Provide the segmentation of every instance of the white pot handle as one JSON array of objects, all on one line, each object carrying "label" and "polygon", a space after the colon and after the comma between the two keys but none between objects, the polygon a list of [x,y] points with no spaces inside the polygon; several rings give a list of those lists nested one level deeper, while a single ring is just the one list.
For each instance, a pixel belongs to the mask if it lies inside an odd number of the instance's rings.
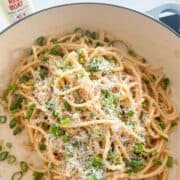
[{"label": "white pot handle", "polygon": [[[180,3],[168,3],[164,4],[160,6],[146,12],[149,15],[153,18],[154,18],[159,21],[160,21],[159,17],[162,12],[172,12],[176,14],[178,16],[174,16],[173,22],[171,21],[173,20],[169,20],[172,22],[167,21],[165,23],[163,20],[163,24],[164,23],[179,34],[180,34]],[[174,24],[177,26],[172,26],[172,23],[176,23]]]}]

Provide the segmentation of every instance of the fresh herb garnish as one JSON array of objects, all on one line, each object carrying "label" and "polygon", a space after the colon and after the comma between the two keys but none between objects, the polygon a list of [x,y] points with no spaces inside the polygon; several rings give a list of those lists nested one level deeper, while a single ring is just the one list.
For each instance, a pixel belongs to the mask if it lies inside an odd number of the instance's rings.
[{"label": "fresh herb garnish", "polygon": [[71,123],[71,119],[68,117],[63,117],[65,118],[61,118],[60,121],[60,125],[63,126],[69,125]]},{"label": "fresh herb garnish", "polygon": [[38,145],[40,151],[42,152],[46,150],[46,145],[42,143]]},{"label": "fresh herb garnish", "polygon": [[3,115],[0,115],[0,124],[5,124],[7,120],[7,117]]},{"label": "fresh herb garnish", "polygon": [[12,143],[8,142],[6,143],[6,147],[10,149],[12,147]]},{"label": "fresh herb garnish", "polygon": [[144,147],[142,143],[136,143],[134,148],[134,152],[138,154],[143,152]]},{"label": "fresh herb garnish", "polygon": [[16,161],[16,157],[13,155],[9,155],[8,154],[7,159],[8,164],[14,164]]},{"label": "fresh herb garnish", "polygon": [[129,110],[127,113],[127,115],[131,117],[134,116],[135,112],[133,110]]},{"label": "fresh herb garnish", "polygon": [[0,161],[4,161],[7,157],[9,153],[8,151],[2,151],[4,152],[0,152]]},{"label": "fresh herb garnish", "polygon": [[23,129],[22,127],[18,125],[18,127],[17,125],[13,131],[13,135],[16,135],[20,133]]},{"label": "fresh herb garnish", "polygon": [[13,93],[17,88],[18,87],[14,84],[9,84],[8,88],[4,91],[3,95],[3,99],[6,100],[8,95],[10,94],[8,93]]},{"label": "fresh herb garnish", "polygon": [[42,180],[43,176],[44,176],[44,174],[39,172],[33,172],[33,180]]},{"label": "fresh herb garnish", "polygon": [[72,110],[71,109],[71,105],[66,101],[64,101],[64,109],[68,111]]},{"label": "fresh herb garnish", "polygon": [[41,46],[43,46],[46,42],[45,37],[43,36],[41,36],[36,39],[36,43]]},{"label": "fresh herb garnish", "polygon": [[15,113],[19,111],[21,108],[22,103],[23,101],[23,97],[19,95],[14,95],[13,99],[10,105],[9,109],[11,113]]},{"label": "fresh herb garnish", "polygon": [[167,167],[171,168],[173,165],[173,161],[174,161],[172,156],[168,156],[167,165]]},{"label": "fresh herb garnish", "polygon": [[113,109],[117,107],[117,102],[116,101],[119,97],[119,96],[115,94],[110,92],[107,90],[101,90],[101,94],[103,103],[109,107],[109,108]]},{"label": "fresh herb garnish", "polygon": [[161,87],[165,90],[167,89],[170,84],[170,79],[167,77],[166,77],[162,78],[162,80],[160,82]]},{"label": "fresh herb garnish", "polygon": [[105,59],[101,57],[95,57],[93,58],[92,58],[87,67],[90,72],[93,72],[104,71],[103,60]]},{"label": "fresh herb garnish", "polygon": [[125,159],[125,164],[127,168],[128,172],[129,173],[133,172],[137,172],[141,170],[142,169],[144,165],[144,161],[143,158],[142,158],[138,156],[135,156],[130,159]]},{"label": "fresh herb garnish", "polygon": [[30,119],[34,110],[36,106],[35,103],[31,102],[27,105],[27,111],[26,111],[24,116],[26,119]]},{"label": "fresh herb garnish", "polygon": [[82,28],[78,27],[74,29],[74,33],[79,33],[83,35],[84,34],[84,30],[83,32]]},{"label": "fresh herb garnish", "polygon": [[128,54],[134,57],[138,56],[137,55],[133,49],[129,49],[128,52]]},{"label": "fresh herb garnish", "polygon": [[15,127],[17,123],[17,119],[15,118],[14,118],[9,122],[9,126],[11,129]]},{"label": "fresh herb garnish", "polygon": [[120,155],[115,151],[110,150],[108,153],[107,158],[112,162],[110,163],[116,164],[114,165],[120,164]]},{"label": "fresh herb garnish", "polygon": [[24,161],[20,161],[20,167],[22,171],[23,172],[27,172],[29,167],[28,168],[28,164]]},{"label": "fresh herb garnish", "polygon": [[148,100],[146,98],[142,103],[142,107],[147,110],[149,108],[149,104],[150,105]]},{"label": "fresh herb garnish", "polygon": [[161,165],[162,163],[162,161],[160,159],[156,158],[154,158],[153,161],[154,164],[157,165]]},{"label": "fresh herb garnish", "polygon": [[88,167],[93,167],[98,169],[103,167],[103,161],[101,157],[100,156],[96,156],[96,155],[92,157],[88,165]]},{"label": "fresh herb garnish", "polygon": [[39,71],[39,75],[42,80],[43,80],[48,76],[49,72],[47,68],[45,67],[40,67]]},{"label": "fresh herb garnish", "polygon": [[87,29],[85,34],[89,37],[93,39],[97,39],[98,38],[98,34],[96,32],[92,32],[88,30]]},{"label": "fresh herb garnish", "polygon": [[49,53],[53,55],[57,56],[61,54],[62,50],[60,46],[61,45],[56,44],[58,45],[55,45],[51,48]]},{"label": "fresh herb garnish", "polygon": [[159,125],[163,131],[166,127],[166,126],[164,122],[160,122]]},{"label": "fresh herb garnish", "polygon": [[21,180],[23,175],[23,172],[22,171],[18,171],[16,172],[12,175],[11,180]]},{"label": "fresh herb garnish", "polygon": [[19,79],[20,83],[25,83],[30,80],[30,77],[26,74],[24,74],[20,76]]},{"label": "fresh herb garnish", "polygon": [[58,137],[64,135],[64,133],[57,125],[53,124],[52,123],[49,129],[49,133],[56,137]]}]

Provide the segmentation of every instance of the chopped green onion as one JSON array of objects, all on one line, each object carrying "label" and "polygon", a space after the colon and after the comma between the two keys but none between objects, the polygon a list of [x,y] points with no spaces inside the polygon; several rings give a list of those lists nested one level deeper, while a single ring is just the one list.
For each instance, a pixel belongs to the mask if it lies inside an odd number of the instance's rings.
[{"label": "chopped green onion", "polygon": [[64,143],[68,142],[70,139],[70,137],[69,136],[65,134],[65,135],[62,136],[62,139]]},{"label": "chopped green onion", "polygon": [[7,120],[7,117],[3,115],[0,115],[0,124],[5,124]]},{"label": "chopped green onion", "polygon": [[86,35],[93,39],[97,39],[98,38],[98,34],[96,32],[92,32],[88,30],[86,31]]},{"label": "chopped green onion", "polygon": [[17,123],[17,119],[15,118],[13,118],[9,123],[9,127],[12,128],[14,128],[15,127]]},{"label": "chopped green onion", "polygon": [[0,145],[0,152],[2,149],[2,145]]},{"label": "chopped green onion", "polygon": [[107,90],[101,90],[101,94],[103,103],[109,107],[109,108],[114,109],[117,107],[117,102],[116,101],[119,97],[119,96],[115,94],[110,92]]},{"label": "chopped green onion", "polygon": [[18,87],[14,84],[9,84],[8,88],[4,91],[3,95],[3,99],[6,100],[8,95],[9,95],[10,92],[14,92],[17,88]]},{"label": "chopped green onion", "polygon": [[95,155],[95,157],[94,155],[89,163],[88,167],[93,167],[98,169],[103,167],[103,161],[101,157]]},{"label": "chopped green onion", "polygon": [[120,164],[120,155],[115,151],[109,151],[107,157],[112,163],[116,165],[119,164]]},{"label": "chopped green onion", "polygon": [[147,85],[151,84],[149,83],[151,82],[147,79],[143,79],[143,82]]},{"label": "chopped green onion", "polygon": [[141,143],[136,143],[134,148],[134,152],[140,154],[138,153],[142,153],[144,148],[143,144]]},{"label": "chopped green onion", "polygon": [[137,56],[134,50],[133,49],[129,49],[128,52],[128,54],[134,57],[136,57]]},{"label": "chopped green onion", "polygon": [[144,58],[142,58],[142,62],[145,63],[147,63],[147,60]]},{"label": "chopped green onion", "polygon": [[56,44],[58,45],[55,45],[51,48],[49,53],[56,56],[60,55],[60,54],[62,51],[61,47],[59,46],[61,45]]},{"label": "chopped green onion", "polygon": [[17,135],[18,134],[22,131],[22,127],[20,126],[16,126],[16,127],[13,131],[13,135]]},{"label": "chopped green onion", "polygon": [[131,117],[134,116],[135,112],[133,110],[129,110],[127,113],[127,115]]},{"label": "chopped green onion", "polygon": [[74,29],[74,33],[77,33],[84,34],[84,30],[83,32],[82,28],[78,27]]},{"label": "chopped green onion", "polygon": [[27,172],[29,167],[28,168],[28,164],[24,161],[20,161],[20,167],[22,171],[23,172]]},{"label": "chopped green onion", "polygon": [[66,101],[64,101],[64,109],[68,111],[71,110],[71,105]]},{"label": "chopped green onion", "polygon": [[57,109],[56,108],[53,112],[53,116],[55,117],[59,117],[60,115],[60,111]]},{"label": "chopped green onion", "polygon": [[170,83],[170,79],[168,77],[164,77],[160,82],[161,87],[165,90],[166,90]]},{"label": "chopped green onion", "polygon": [[39,145],[39,150],[41,151],[45,151],[46,149],[46,145],[42,143],[40,144]]},{"label": "chopped green onion", "polygon": [[33,172],[33,180],[42,180],[43,176],[44,176],[44,174],[39,172]]},{"label": "chopped green onion", "polygon": [[23,172],[22,171],[18,171],[16,172],[12,175],[11,180],[21,180],[23,175]]},{"label": "chopped green onion", "polygon": [[47,68],[43,67],[40,67],[39,71],[39,75],[41,79],[45,79],[48,75],[49,72]]},{"label": "chopped green onion", "polygon": [[140,171],[143,167],[144,163],[144,159],[140,158],[142,157],[136,156],[134,157],[133,157],[130,159],[125,159],[125,164],[128,170],[128,173],[135,172],[136,172]]},{"label": "chopped green onion", "polygon": [[43,46],[44,45],[46,41],[45,42],[45,37],[43,36],[41,36],[36,39],[36,43],[41,46]]},{"label": "chopped green onion", "polygon": [[44,62],[46,62],[50,59],[46,56],[42,55],[38,57],[40,58],[39,59]]},{"label": "chopped green onion", "polygon": [[0,153],[0,161],[4,161],[7,157],[9,153],[8,151],[4,151]]},{"label": "chopped green onion", "polygon": [[11,113],[15,113],[21,109],[21,106],[23,101],[23,97],[19,95],[15,95],[10,105],[9,109]]},{"label": "chopped green onion", "polygon": [[30,80],[30,77],[28,75],[24,74],[25,75],[21,75],[19,78],[20,83],[25,83]]},{"label": "chopped green onion", "polygon": [[92,58],[88,65],[88,67],[87,67],[90,72],[94,72],[103,71],[103,58],[101,57],[96,57]]},{"label": "chopped green onion", "polygon": [[173,161],[174,161],[172,156],[168,156],[167,165],[167,167],[171,168],[173,165]]},{"label": "chopped green onion", "polygon": [[159,125],[160,126],[162,130],[164,130],[166,126],[164,123],[165,122],[160,122]]},{"label": "chopped green onion", "polygon": [[64,135],[64,133],[59,127],[54,124],[51,124],[50,128],[49,129],[49,133],[56,137],[58,137]]},{"label": "chopped green onion", "polygon": [[71,123],[71,119],[69,117],[65,117],[65,118],[60,119],[60,125],[63,126],[69,125]]},{"label": "chopped green onion", "polygon": [[156,165],[161,165],[162,163],[160,159],[156,158],[153,160],[153,163]]},{"label": "chopped green onion", "polygon": [[16,157],[13,155],[9,155],[8,154],[7,159],[8,164],[14,164],[16,161]]},{"label": "chopped green onion", "polygon": [[24,115],[24,116],[26,119],[30,119],[34,110],[36,106],[35,103],[31,102],[27,105],[27,110]]},{"label": "chopped green onion", "polygon": [[8,142],[6,143],[6,147],[10,149],[12,147],[12,143]]},{"label": "chopped green onion", "polygon": [[73,147],[79,147],[81,144],[82,143],[78,140],[74,140],[76,141],[72,142]]},{"label": "chopped green onion", "polygon": [[149,101],[147,99],[142,102],[142,106],[144,109],[148,109],[149,107]]}]

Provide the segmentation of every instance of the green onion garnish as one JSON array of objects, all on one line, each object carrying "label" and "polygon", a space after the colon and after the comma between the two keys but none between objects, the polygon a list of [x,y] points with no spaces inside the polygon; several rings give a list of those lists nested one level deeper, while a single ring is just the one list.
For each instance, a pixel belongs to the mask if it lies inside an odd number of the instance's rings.
[{"label": "green onion garnish", "polygon": [[0,161],[4,161],[7,157],[9,153],[8,151],[4,151],[0,153]]},{"label": "green onion garnish", "polygon": [[28,164],[24,161],[20,161],[20,167],[22,171],[23,172],[27,172],[29,167],[28,168]]},{"label": "green onion garnish", "polygon": [[8,154],[7,159],[8,164],[14,164],[16,161],[16,157],[13,155],[9,155]]},{"label": "green onion garnish", "polygon": [[0,115],[0,124],[5,124],[7,120],[7,117],[3,115]]},{"label": "green onion garnish", "polygon": [[21,180],[23,175],[23,172],[22,171],[18,171],[16,172],[12,175],[11,180]]},{"label": "green onion garnish", "polygon": [[15,118],[13,118],[9,123],[9,127],[12,128],[14,128],[15,127],[17,123],[17,119]]}]

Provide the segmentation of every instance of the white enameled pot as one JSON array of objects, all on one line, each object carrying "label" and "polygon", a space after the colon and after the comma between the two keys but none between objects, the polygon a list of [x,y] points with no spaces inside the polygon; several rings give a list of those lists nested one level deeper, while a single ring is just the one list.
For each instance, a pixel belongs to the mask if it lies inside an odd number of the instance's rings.
[{"label": "white enameled pot", "polygon": [[[38,12],[13,25],[0,34],[0,89],[2,89],[8,81],[11,73],[17,64],[24,49],[31,46],[35,38],[42,35],[58,34],[70,32],[76,27],[81,27],[83,28],[97,31],[102,29],[116,37],[127,40],[138,53],[144,56],[153,67],[162,67],[167,75],[171,79],[173,100],[174,100],[179,110],[180,110],[180,37],[165,26],[154,20],[140,13],[124,8],[112,5],[102,4],[85,3],[83,4],[74,4],[59,6]],[[26,153],[21,147],[22,140],[26,135],[13,137],[11,130],[5,126],[0,126],[0,139],[6,139],[15,143],[12,153],[16,154],[17,158],[20,160],[32,158],[32,155]],[[170,139],[169,146],[175,159],[180,161],[180,126],[179,126],[172,135]],[[10,179],[12,172],[18,169],[14,166],[9,166],[5,163],[0,163],[0,180],[6,180]],[[178,180],[180,177],[180,168],[176,164],[170,171],[170,180]],[[28,173],[25,179],[31,179],[30,173]],[[33,157],[35,162],[37,159]]]}]

